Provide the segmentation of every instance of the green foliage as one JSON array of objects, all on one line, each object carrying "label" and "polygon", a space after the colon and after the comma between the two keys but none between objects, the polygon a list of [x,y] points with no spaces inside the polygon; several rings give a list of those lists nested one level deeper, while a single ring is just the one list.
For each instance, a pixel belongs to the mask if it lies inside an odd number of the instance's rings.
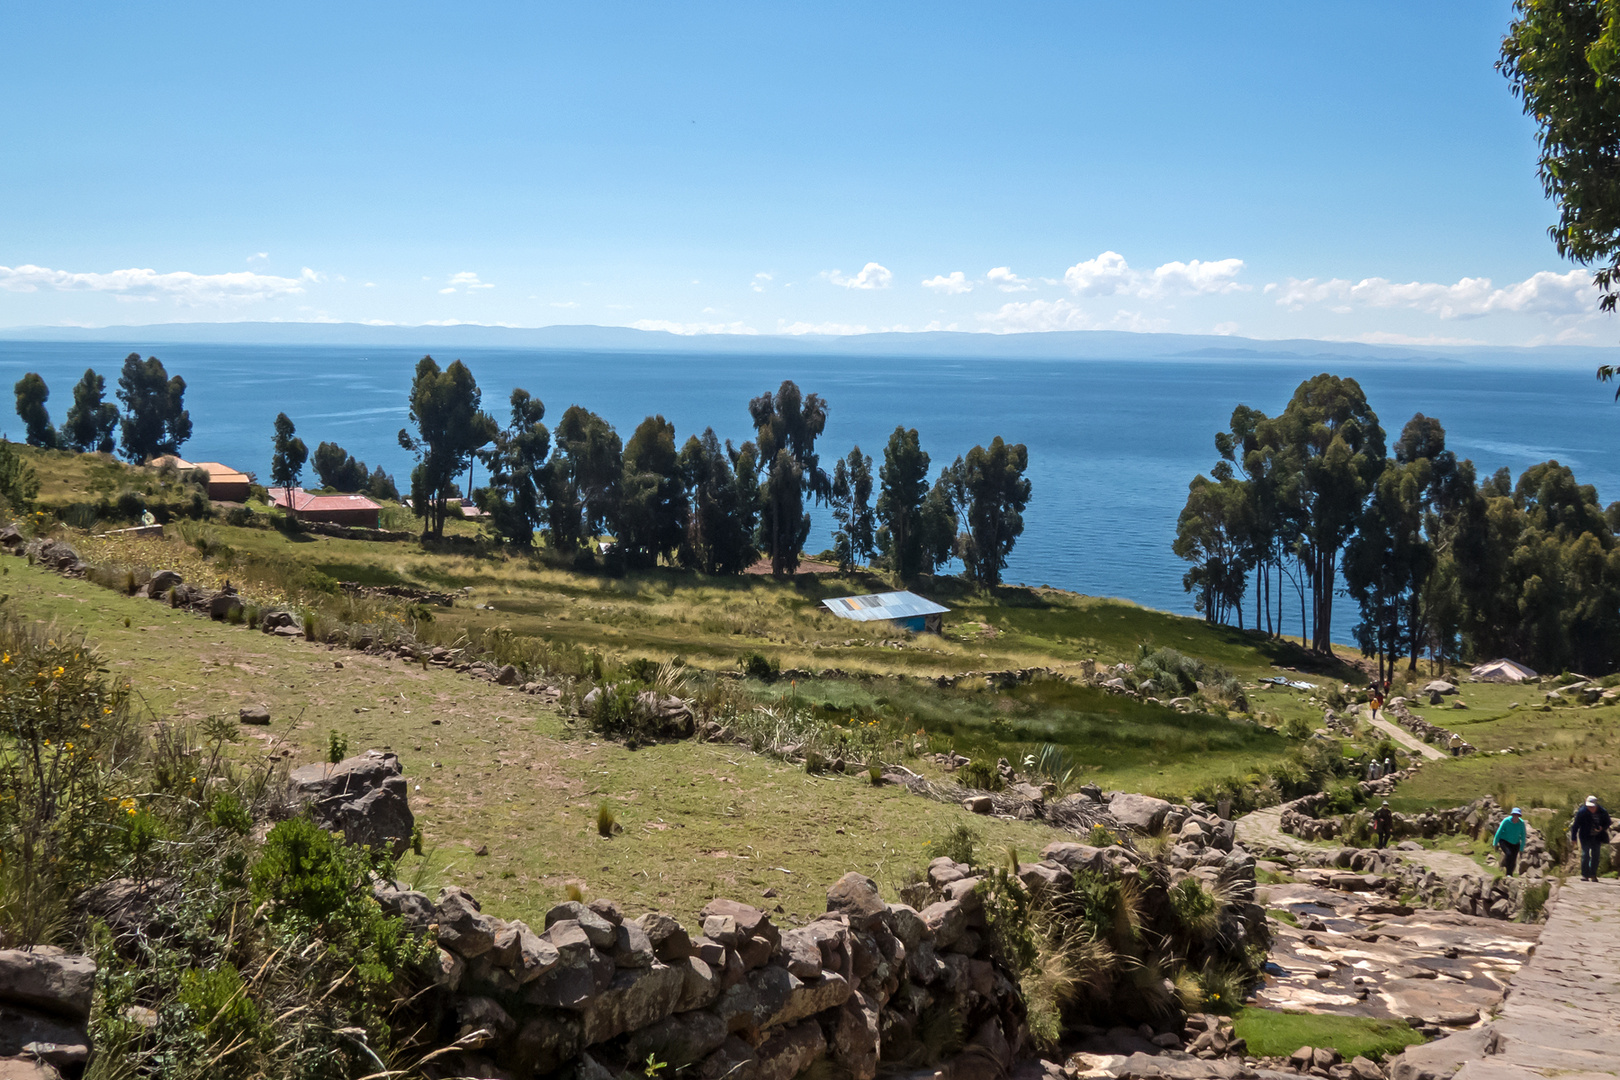
[{"label": "green foliage", "polygon": [[73,390],[74,403],[67,414],[65,423],[58,433],[61,440],[67,447],[82,452],[112,453],[114,446],[114,435],[120,419],[116,405],[104,401],[105,379],[92,369],[88,369]]},{"label": "green foliage", "polygon": [[983,840],[982,834],[964,824],[958,824],[941,834],[925,845],[929,858],[948,857],[954,862],[972,867],[977,865],[976,856],[976,848]]},{"label": "green foliage", "polygon": [[186,970],[181,976],[177,996],[178,1002],[189,1010],[193,1025],[213,1040],[228,1046],[257,1037],[260,1021],[258,1009],[247,993],[240,972],[228,961],[214,968]]},{"label": "green foliage", "polygon": [[780,661],[757,652],[743,654],[739,661],[739,665],[747,676],[768,683],[775,681],[780,671]]},{"label": "green foliage", "polygon": [[361,864],[333,836],[313,823],[309,818],[300,816],[278,823],[267,836],[259,857],[250,870],[255,901],[274,903],[268,914],[274,922],[297,916],[318,924],[342,915],[358,902]]},{"label": "green foliage", "polygon": [[821,467],[814,445],[826,426],[827,404],[818,394],[803,395],[795,383],[785,380],[774,395],[768,392],[750,401],[749,412],[757,433],[758,460],[766,474],[758,487],[762,507],[759,530],[759,547],[771,558],[773,575],[790,574],[797,569],[799,557],[812,523],[804,508],[805,494],[824,499],[830,495],[831,479]]},{"label": "green foliage", "polygon": [[25,512],[31,509],[40,489],[40,480],[36,471],[17,452],[7,440],[0,438],[0,513],[13,512]]},{"label": "green foliage", "polygon": [[1548,881],[1526,888],[1522,896],[1522,905],[1519,920],[1527,923],[1540,921],[1543,916],[1551,887]]},{"label": "green foliage", "polygon": [[1105,847],[1119,845],[1120,839],[1116,834],[1101,824],[1093,826],[1087,835],[1086,844],[1095,847]]},{"label": "green foliage", "polygon": [[988,448],[976,446],[952,466],[951,475],[959,506],[964,506],[967,528],[961,554],[969,576],[980,584],[992,586],[999,584],[1011,550],[1023,530],[1022,514],[1031,496],[1031,484],[1024,474],[1028,466],[1028,452],[1023,444],[1008,445],[997,435]]},{"label": "green foliage", "polygon": [[1286,1056],[1302,1045],[1334,1048],[1346,1059],[1361,1055],[1379,1061],[1409,1046],[1423,1042],[1424,1037],[1403,1022],[1327,1014],[1311,1014],[1250,1007],[1237,1012],[1234,1035],[1247,1041],[1250,1054],[1261,1056]]},{"label": "green foliage", "polygon": [[638,741],[648,735],[636,703],[637,696],[643,689],[643,685],[633,679],[614,683],[606,683],[597,687],[598,696],[589,718],[591,728],[607,738],[622,739],[628,742]]},{"label": "green foliage", "polygon": [[417,363],[409,396],[411,423],[417,428],[414,435],[402,428],[397,437],[402,448],[416,455],[416,464],[411,473],[412,508],[424,520],[424,536],[442,538],[449,505],[458,477],[467,470],[476,451],[492,442],[498,430],[495,420],[480,409],[482,395],[469,369],[458,359],[442,371],[429,355]]},{"label": "green foliage", "polygon": [[[542,524],[546,459],[550,446],[550,434],[543,422],[545,407],[542,401],[519,387],[510,394],[511,424],[494,436],[493,446],[480,454],[490,472],[489,488],[474,493],[481,509],[489,513],[496,535],[521,549],[532,547],[535,530]],[[374,482],[373,496],[377,498],[379,485]]]},{"label": "green foliage", "polygon": [[1005,782],[995,765],[986,760],[976,758],[958,768],[955,775],[956,779],[963,787],[986,791],[999,791],[1004,788]]},{"label": "green foliage", "polygon": [[596,825],[599,836],[610,839],[618,829],[616,810],[609,800],[605,799],[598,804],[596,819]]},{"label": "green foliage", "polygon": [[831,483],[831,499],[834,519],[838,526],[834,533],[834,547],[840,568],[846,572],[871,559],[875,537],[872,502],[872,459],[855,446],[847,457],[836,461]]},{"label": "green foliage", "polygon": [[1503,42],[1498,69],[1507,76],[1527,115],[1535,120],[1540,153],[1537,172],[1546,195],[1560,206],[1560,221],[1548,230],[1560,255],[1583,265],[1599,264],[1594,281],[1602,292],[1601,309],[1613,312],[1620,279],[1620,202],[1615,195],[1612,164],[1616,145],[1615,119],[1620,110],[1620,11],[1604,0],[1518,0],[1514,20]]},{"label": "green foliage", "polygon": [[[273,452],[271,462],[271,475],[272,487],[281,487],[291,500],[290,489],[298,487],[302,470],[308,456],[308,450],[302,439],[296,437],[293,421],[283,412],[277,415],[274,422]],[[296,509],[289,504],[291,518],[296,516]]]},{"label": "green foliage", "polygon": [[729,443],[723,448],[712,427],[705,430],[703,437],[691,436],[681,450],[680,463],[683,480],[689,492],[690,512],[679,556],[682,566],[711,574],[740,572],[755,561],[754,531],[759,517],[754,445],[746,442],[740,450],[729,451]]},{"label": "green foliage", "polygon": [[934,567],[925,557],[924,532],[921,519],[928,488],[929,455],[922,450],[916,429],[897,427],[889,438],[880,472],[881,486],[875,513],[882,527],[877,534],[877,541],[891,568],[903,583]]},{"label": "green foliage", "polygon": [[252,828],[253,820],[250,812],[234,792],[224,791],[215,796],[208,807],[207,816],[209,823],[216,828],[239,835],[246,835]]},{"label": "green foliage", "polygon": [[192,433],[191,419],[182,404],[186,385],[180,376],[170,377],[159,359],[152,357],[142,361],[138,353],[132,353],[124,360],[117,396],[125,407],[121,421],[121,440],[124,456],[131,462],[141,464],[158,455],[178,453]]},{"label": "green foliage", "polygon": [[328,763],[335,764],[341,762],[348,754],[348,743],[347,736],[341,733],[336,729],[331,729],[329,733],[328,748]]},{"label": "green foliage", "polygon": [[609,529],[616,519],[621,499],[623,467],[621,439],[605,419],[577,404],[565,411],[556,428],[554,453],[546,468],[548,541],[557,551],[570,552]]},{"label": "green foliage", "polygon": [[17,414],[25,423],[27,444],[34,447],[53,448],[57,445],[58,435],[50,422],[45,403],[49,396],[49,390],[42,377],[36,373],[28,372],[14,386]]},{"label": "green foliage", "polygon": [[1169,905],[1177,923],[1188,941],[1202,944],[1213,936],[1218,928],[1222,905],[1218,899],[1199,879],[1189,875],[1167,890]]},{"label": "green foliage", "polygon": [[311,462],[322,487],[345,493],[356,493],[368,490],[371,475],[363,462],[335,443],[324,441],[317,446]]},{"label": "green foliage", "polygon": [[620,498],[615,525],[617,548],[628,566],[635,568],[655,567],[661,559],[671,558],[681,543],[689,506],[675,441],[675,427],[661,416],[649,416],[637,427],[623,452]]}]

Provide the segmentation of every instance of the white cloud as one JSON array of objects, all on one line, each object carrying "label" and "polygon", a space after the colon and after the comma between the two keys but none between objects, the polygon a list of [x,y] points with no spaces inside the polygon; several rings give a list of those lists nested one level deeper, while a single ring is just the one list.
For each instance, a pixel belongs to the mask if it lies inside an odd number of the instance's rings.
[{"label": "white cloud", "polygon": [[308,285],[322,281],[321,275],[306,266],[297,279],[245,271],[220,274],[199,274],[182,271],[159,273],[155,270],[134,268],[103,273],[62,271],[26,264],[15,268],[0,266],[0,289],[17,292],[34,292],[42,289],[67,292],[82,291],[110,293],[119,299],[154,301],[167,297],[182,305],[192,306],[208,304],[256,302],[303,293]]},{"label": "white cloud", "polygon": [[367,288],[373,288],[377,287],[376,283],[368,281],[364,283],[362,287]]},{"label": "white cloud", "polygon": [[1029,279],[1021,278],[1012,272],[1009,267],[994,267],[986,274],[988,282],[1004,292],[1016,292],[1029,291],[1032,286]]},{"label": "white cloud", "polygon": [[975,286],[967,280],[963,271],[955,271],[945,275],[937,275],[921,282],[922,286],[931,290],[948,295],[957,295],[969,292]]},{"label": "white cloud", "polygon": [[476,290],[493,288],[493,284],[481,282],[477,273],[464,271],[451,276],[446,287],[439,290],[442,295],[456,292],[458,287],[464,288],[470,293]]},{"label": "white cloud", "polygon": [[741,322],[721,323],[684,323],[667,320],[642,319],[629,324],[632,328],[651,331],[663,331],[678,335],[725,334],[753,335],[759,332]]},{"label": "white cloud", "polygon": [[774,280],[773,274],[766,272],[760,272],[755,274],[750,286],[751,290],[757,293],[761,293],[765,291],[766,284]]},{"label": "white cloud", "polygon": [[268,259],[268,252],[259,252],[248,257],[246,261],[250,263],[257,261],[264,261]]},{"label": "white cloud", "polygon": [[1229,336],[1236,333],[1240,329],[1240,324],[1234,321],[1227,321],[1216,324],[1212,329],[1212,334],[1223,336]]},{"label": "white cloud", "polygon": [[1067,299],[1008,302],[995,312],[978,315],[980,320],[989,325],[993,331],[1002,333],[1110,329],[1146,332],[1161,330],[1168,325],[1168,320],[1121,309],[1108,319],[1094,317]]},{"label": "white cloud", "polygon": [[1394,332],[1374,331],[1356,335],[1350,339],[1359,343],[1419,346],[1476,346],[1488,344],[1487,342],[1477,339],[1444,336],[1432,334],[1426,335],[1411,335]]},{"label": "white cloud", "polygon": [[853,277],[845,277],[840,270],[827,271],[824,276],[832,283],[845,288],[867,290],[888,288],[892,281],[893,276],[891,271],[876,262],[868,262],[858,274]]},{"label": "white cloud", "polygon": [[1543,270],[1522,281],[1496,289],[1489,277],[1464,277],[1454,284],[1419,282],[1397,283],[1376,276],[1353,283],[1346,279],[1289,279],[1285,284],[1271,283],[1264,288],[1267,295],[1276,294],[1278,305],[1297,312],[1309,304],[1331,303],[1335,312],[1346,313],[1358,306],[1377,308],[1405,308],[1448,319],[1475,318],[1498,312],[1539,315],[1556,318],[1589,314],[1596,309],[1597,292],[1587,271],[1576,269],[1560,275]]},{"label": "white cloud", "polygon": [[1235,280],[1245,267],[1243,260],[1234,258],[1209,261],[1197,260],[1168,262],[1147,273],[1133,269],[1118,252],[1106,251],[1096,257],[1076,264],[1065,272],[1064,281],[1077,296],[1090,297],[1124,294],[1146,299],[1155,299],[1170,295],[1207,295],[1241,291],[1248,288]]},{"label": "white cloud", "polygon": [[579,302],[571,301],[555,301],[549,303],[551,307],[563,309],[576,309],[581,306]]},{"label": "white cloud", "polygon": [[801,321],[790,323],[779,320],[778,333],[798,336],[809,334],[835,336],[843,336],[870,333],[870,329],[865,325],[857,325],[827,322],[811,323]]}]

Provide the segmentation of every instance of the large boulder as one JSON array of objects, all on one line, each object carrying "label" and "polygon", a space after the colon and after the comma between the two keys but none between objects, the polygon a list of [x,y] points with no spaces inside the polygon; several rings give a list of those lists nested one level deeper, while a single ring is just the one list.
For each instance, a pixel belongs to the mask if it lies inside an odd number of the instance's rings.
[{"label": "large boulder", "polygon": [[227,620],[243,611],[245,606],[240,597],[234,593],[221,592],[211,597],[208,602],[208,611],[210,618],[219,621]]},{"label": "large boulder", "polygon": [[68,954],[57,948],[41,946],[31,950],[12,949],[0,950],[0,1001],[28,1007],[78,1021],[86,1020],[90,1012],[96,969],[95,961],[86,956]]},{"label": "large boulder", "polygon": [[1160,830],[1171,808],[1171,804],[1165,800],[1139,794],[1122,793],[1115,795],[1108,805],[1109,813],[1119,825],[1140,833],[1153,834]]},{"label": "large boulder", "polygon": [[874,880],[852,871],[847,873],[829,888],[827,896],[827,911],[845,914],[851,926],[857,929],[870,929],[882,923],[888,912],[888,905],[883,901]]},{"label": "large boulder", "polygon": [[341,830],[348,842],[389,850],[396,858],[407,850],[415,824],[408,802],[407,786],[397,755],[371,750],[359,756],[348,758],[336,764],[312,764],[294,770],[290,777],[296,801],[310,806],[316,822],[326,829]]},{"label": "large boulder", "polygon": [[183,577],[177,571],[164,569],[157,571],[148,582],[146,587],[148,596],[155,599],[165,598],[169,590],[183,583]]}]

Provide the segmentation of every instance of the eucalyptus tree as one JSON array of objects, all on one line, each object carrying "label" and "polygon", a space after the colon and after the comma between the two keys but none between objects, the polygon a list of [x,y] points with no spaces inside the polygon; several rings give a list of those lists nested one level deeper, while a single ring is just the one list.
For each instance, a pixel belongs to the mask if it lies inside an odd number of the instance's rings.
[{"label": "eucalyptus tree", "polygon": [[294,423],[283,411],[275,418],[271,470],[272,486],[281,487],[287,500],[289,516],[296,518],[296,508],[293,490],[298,487],[302,470],[308,457],[308,449],[302,439],[296,436]]},{"label": "eucalyptus tree", "polygon": [[573,551],[588,539],[603,534],[613,526],[618,513],[623,471],[622,442],[607,420],[576,404],[566,410],[553,433],[555,448],[546,469],[547,517],[550,545],[562,551]]},{"label": "eucalyptus tree", "polygon": [[814,443],[824,430],[827,417],[827,403],[817,394],[802,395],[795,382],[784,381],[774,395],[766,393],[749,402],[749,411],[756,430],[758,460],[765,473],[760,481],[761,515],[759,530],[760,547],[771,559],[773,575],[790,574],[797,569],[799,554],[811,528],[811,519],[805,508],[806,495],[824,501],[831,495],[831,478],[820,466]]},{"label": "eucalyptus tree", "polygon": [[149,357],[143,362],[138,353],[131,353],[125,359],[118,384],[117,396],[124,406],[121,422],[120,440],[125,458],[136,463],[143,463],[156,456],[179,453],[181,446],[191,437],[192,425],[189,413],[184,407],[185,382],[179,375],[170,377],[159,358]]},{"label": "eucalyptus tree", "polygon": [[105,378],[88,368],[73,390],[74,404],[70,409],[59,435],[70,447],[81,452],[111,453],[115,447],[114,436],[119,424],[118,406],[104,400]]},{"label": "eucalyptus tree", "polygon": [[984,586],[998,586],[1009,555],[1023,529],[1022,513],[1031,495],[1031,482],[1024,475],[1028,465],[1027,448],[1022,444],[1007,444],[997,435],[988,447],[976,446],[952,466],[952,481],[958,492],[959,505],[965,505],[967,526],[960,553],[970,577]]},{"label": "eucalyptus tree", "polygon": [[481,410],[481,392],[469,368],[458,359],[442,370],[430,355],[418,361],[409,396],[411,422],[416,428],[415,435],[403,427],[397,436],[401,447],[417,456],[411,476],[411,497],[413,512],[424,521],[424,537],[442,538],[449,503],[461,472],[469,467],[476,452],[491,442],[499,430],[495,419]]},{"label": "eucalyptus tree", "polygon": [[489,485],[480,495],[480,508],[491,514],[491,524],[496,534],[519,548],[532,548],[535,530],[543,523],[544,473],[550,448],[550,434],[544,423],[545,405],[523,388],[514,388],[509,397],[510,423],[495,434],[491,446],[479,454],[489,472]]},{"label": "eucalyptus tree", "polygon": [[900,581],[909,581],[922,572],[929,560],[925,557],[921,521],[923,506],[929,492],[928,475],[930,456],[921,448],[917,430],[897,427],[889,438],[880,472],[881,485],[876,510],[880,527],[877,537],[878,544]]},{"label": "eucalyptus tree", "polygon": [[834,536],[834,550],[838,553],[839,567],[847,572],[857,564],[870,562],[875,540],[874,515],[871,499],[873,487],[872,459],[855,446],[847,457],[836,460],[832,477],[831,496],[834,519],[839,524]]},{"label": "eucalyptus tree", "polygon": [[32,447],[53,448],[57,445],[57,433],[50,421],[46,405],[49,395],[48,386],[38,373],[27,372],[14,386],[17,415],[25,422],[25,443]]},{"label": "eucalyptus tree", "polygon": [[1188,499],[1178,518],[1176,538],[1172,546],[1174,553],[1192,564],[1183,577],[1184,590],[1194,594],[1194,608],[1210,622],[1227,622],[1234,613],[1239,627],[1243,626],[1242,601],[1246,584],[1246,567],[1249,554],[1246,546],[1252,509],[1246,484],[1229,476],[1218,480],[1199,475],[1189,485]]},{"label": "eucalyptus tree", "polygon": [[[753,478],[742,479],[733,468],[731,457],[710,426],[701,437],[691,436],[682,447],[679,464],[688,499],[688,514],[679,556],[683,566],[711,574],[740,572],[754,561],[758,554],[753,545],[753,522],[749,520],[749,504],[757,497]],[[753,444],[745,444],[745,449],[751,456]]]},{"label": "eucalyptus tree", "polygon": [[620,495],[615,536],[629,566],[654,567],[661,558],[673,557],[681,543],[688,511],[687,495],[675,441],[675,427],[660,415],[647,417],[637,428],[623,451]]}]

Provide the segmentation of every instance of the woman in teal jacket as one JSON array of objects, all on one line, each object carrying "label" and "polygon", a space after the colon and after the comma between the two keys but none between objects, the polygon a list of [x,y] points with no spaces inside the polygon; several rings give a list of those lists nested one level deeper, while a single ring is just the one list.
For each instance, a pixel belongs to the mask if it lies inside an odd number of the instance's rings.
[{"label": "woman in teal jacket", "polygon": [[1526,839],[1526,827],[1520,808],[1514,806],[1510,815],[1502,820],[1494,835],[1493,844],[1502,850],[1502,864],[1507,876],[1513,876],[1518,858]]}]

